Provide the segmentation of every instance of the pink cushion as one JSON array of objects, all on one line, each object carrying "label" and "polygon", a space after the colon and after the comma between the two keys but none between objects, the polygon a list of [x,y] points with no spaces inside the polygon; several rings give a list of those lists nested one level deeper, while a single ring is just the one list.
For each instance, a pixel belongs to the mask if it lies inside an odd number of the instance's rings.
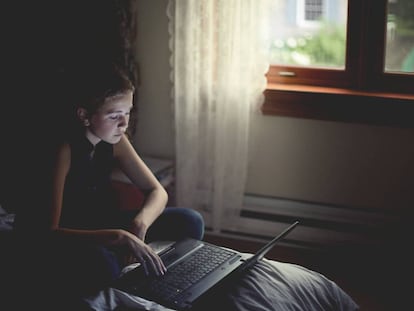
[{"label": "pink cushion", "polygon": [[137,210],[141,209],[143,204],[145,200],[145,196],[143,192],[139,188],[133,184],[119,181],[114,181],[113,179],[112,184],[113,188],[117,194],[119,206],[120,210]]}]

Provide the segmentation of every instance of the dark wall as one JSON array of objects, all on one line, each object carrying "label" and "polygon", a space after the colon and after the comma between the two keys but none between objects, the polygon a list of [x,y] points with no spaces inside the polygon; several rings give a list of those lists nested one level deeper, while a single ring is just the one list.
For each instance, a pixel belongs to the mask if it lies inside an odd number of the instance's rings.
[{"label": "dark wall", "polygon": [[14,209],[19,206],[43,204],[45,187],[48,180],[55,143],[64,129],[64,118],[69,108],[69,101],[76,89],[74,82],[84,77],[86,72],[93,72],[95,66],[111,62],[127,67],[131,74],[131,78],[135,79],[134,62],[131,47],[135,29],[133,1],[123,0],[76,0],[72,1],[28,1],[2,4],[0,8],[2,12],[2,28],[5,33],[2,40],[2,87],[0,139],[2,143],[0,163],[0,202],[5,208]]}]

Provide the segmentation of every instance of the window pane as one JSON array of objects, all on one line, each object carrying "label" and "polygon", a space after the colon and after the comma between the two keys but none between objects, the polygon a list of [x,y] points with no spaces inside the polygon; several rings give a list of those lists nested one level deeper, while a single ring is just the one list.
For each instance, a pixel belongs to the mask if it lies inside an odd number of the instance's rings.
[{"label": "window pane", "polygon": [[388,0],[386,49],[385,66],[385,72],[393,72],[414,73],[414,0]]},{"label": "window pane", "polygon": [[280,65],[312,67],[327,67],[335,69],[345,69],[347,8],[348,0],[274,0],[273,12],[272,14],[273,18],[271,28],[272,41],[271,48],[271,63],[275,65]]}]

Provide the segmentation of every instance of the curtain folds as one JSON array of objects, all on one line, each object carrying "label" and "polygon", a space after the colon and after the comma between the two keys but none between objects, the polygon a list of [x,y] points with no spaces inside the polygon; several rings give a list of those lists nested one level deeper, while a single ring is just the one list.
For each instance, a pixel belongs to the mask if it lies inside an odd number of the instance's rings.
[{"label": "curtain folds", "polygon": [[204,215],[208,227],[218,231],[223,228],[230,229],[237,225],[237,221],[243,202],[248,163],[249,122],[252,113],[257,111],[263,100],[263,92],[266,86],[265,74],[268,68],[268,24],[269,0],[169,0],[168,7],[171,59],[172,101],[175,119],[176,155],[176,195],[177,205],[195,208]]}]

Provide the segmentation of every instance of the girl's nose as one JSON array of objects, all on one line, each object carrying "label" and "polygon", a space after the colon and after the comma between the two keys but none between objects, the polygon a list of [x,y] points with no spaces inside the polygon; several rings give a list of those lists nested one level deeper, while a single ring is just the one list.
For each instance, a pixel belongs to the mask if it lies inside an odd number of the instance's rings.
[{"label": "girl's nose", "polygon": [[129,119],[129,117],[127,116],[121,116],[119,119],[118,127],[127,127]]}]

